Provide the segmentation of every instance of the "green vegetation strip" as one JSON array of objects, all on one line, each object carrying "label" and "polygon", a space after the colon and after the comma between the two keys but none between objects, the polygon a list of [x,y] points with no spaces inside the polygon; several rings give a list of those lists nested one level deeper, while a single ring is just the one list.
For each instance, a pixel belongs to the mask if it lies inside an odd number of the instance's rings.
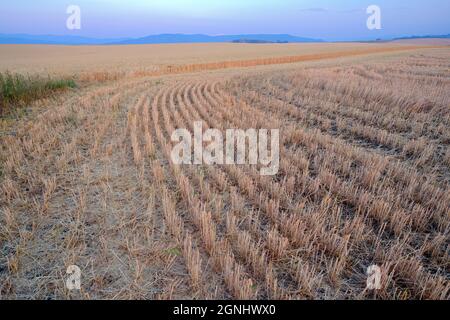
[{"label": "green vegetation strip", "polygon": [[7,72],[5,73],[0,73],[0,117],[14,112],[19,108],[23,107],[36,100],[50,96],[52,93],[69,88],[75,88],[77,83],[72,79],[53,79],[49,77],[33,76],[26,76],[19,74],[14,74]]}]

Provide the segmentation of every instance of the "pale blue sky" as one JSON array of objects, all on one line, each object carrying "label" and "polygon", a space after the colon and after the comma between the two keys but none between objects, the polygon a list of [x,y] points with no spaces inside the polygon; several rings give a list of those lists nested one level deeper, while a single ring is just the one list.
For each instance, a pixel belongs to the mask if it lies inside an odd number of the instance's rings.
[{"label": "pale blue sky", "polygon": [[[419,34],[450,34],[450,0],[343,0],[220,0],[41,0],[17,0],[13,1],[0,0],[0,33],[59,34],[69,34],[96,37],[135,37],[163,33],[201,33],[213,35],[218,34],[259,33],[287,33],[300,36],[320,38],[328,40],[347,40]],[[382,31],[369,31],[366,27],[367,14],[364,9],[373,4],[380,6],[382,11]],[[77,31],[66,30],[66,7],[72,4],[80,6],[82,14],[82,29]]]}]

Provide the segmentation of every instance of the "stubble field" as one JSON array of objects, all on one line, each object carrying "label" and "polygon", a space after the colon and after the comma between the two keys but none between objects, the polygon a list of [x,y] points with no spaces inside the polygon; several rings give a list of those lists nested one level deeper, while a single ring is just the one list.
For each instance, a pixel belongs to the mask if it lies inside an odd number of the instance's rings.
[{"label": "stubble field", "polygon": [[[199,61],[196,50],[186,53],[186,61],[171,59],[172,51],[158,64],[140,62],[120,54],[104,62],[118,65],[93,70],[81,61],[63,68],[45,61],[10,56],[0,68],[77,75],[83,85],[51,99],[37,101],[28,114],[0,131],[0,299],[96,299],[450,299],[449,239],[450,225],[450,48],[424,48],[403,44],[327,44],[314,51],[313,45],[280,46],[236,45],[227,60],[222,52]],[[173,165],[171,134],[177,128],[193,129],[194,121],[202,121],[204,129],[253,128],[280,129],[280,171],[274,176],[261,176],[256,165]],[[78,265],[83,273],[81,291],[70,291],[65,287],[66,270],[69,265]],[[380,290],[367,290],[367,267],[377,265],[382,271]],[[75,50],[97,50],[93,47]]]}]

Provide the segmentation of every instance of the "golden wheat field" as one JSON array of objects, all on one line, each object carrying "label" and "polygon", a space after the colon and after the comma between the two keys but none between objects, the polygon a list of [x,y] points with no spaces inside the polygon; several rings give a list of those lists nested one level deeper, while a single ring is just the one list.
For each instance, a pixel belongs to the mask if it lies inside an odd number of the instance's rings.
[{"label": "golden wheat field", "polygon": [[178,67],[191,72],[194,65],[203,70],[202,65],[206,65],[210,68],[222,68],[224,63],[237,67],[241,62],[253,63],[257,60],[267,59],[272,60],[293,58],[310,60],[316,58],[348,56],[374,52],[399,51],[424,45],[431,46],[447,44],[446,39],[432,41],[401,41],[377,44],[369,43],[343,43],[297,44],[293,43],[272,45],[273,44],[235,44],[231,43],[139,45],[115,46],[63,46],[41,45],[2,45],[0,52],[0,71],[8,70],[23,73],[59,74],[68,75],[76,74],[83,80],[89,79],[100,80],[107,74],[117,75],[113,80],[126,76],[147,75],[157,75]]},{"label": "golden wheat field", "polygon": [[[0,299],[398,299],[450,299],[450,47],[413,44],[341,44],[317,45],[253,45],[247,44],[191,45],[144,46],[102,47],[0,46],[0,69],[21,72],[76,75],[82,86],[34,103],[24,117],[0,127]],[[204,129],[259,128],[280,129],[280,166],[276,176],[261,176],[256,165],[175,165],[170,156],[174,144],[170,136],[176,128],[193,129],[195,121],[202,121]],[[69,265],[80,266],[82,278],[81,291],[70,291],[65,287],[66,271]],[[377,265],[381,270],[381,287],[377,290],[367,289],[367,267]]]}]

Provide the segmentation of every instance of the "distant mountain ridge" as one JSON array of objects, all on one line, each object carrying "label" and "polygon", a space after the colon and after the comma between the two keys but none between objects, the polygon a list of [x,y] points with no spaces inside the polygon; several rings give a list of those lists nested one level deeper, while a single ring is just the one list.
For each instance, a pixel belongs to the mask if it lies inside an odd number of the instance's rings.
[{"label": "distant mountain ridge", "polygon": [[418,36],[409,36],[405,37],[395,38],[392,40],[405,40],[422,39],[450,39],[450,34],[443,34],[441,35],[436,35]]},{"label": "distant mountain ridge", "polygon": [[231,35],[223,35],[213,36],[201,34],[161,34],[159,35],[153,35],[141,38],[131,39],[115,43],[118,44],[152,44],[175,43],[218,43],[244,41],[250,42],[283,43],[325,42],[323,40],[293,36],[288,34],[253,34]]},{"label": "distant mountain ridge", "polygon": [[323,42],[323,40],[293,36],[286,34],[253,34],[231,35],[225,35],[213,36],[201,34],[164,34],[154,35],[138,38],[101,39],[77,36],[34,35],[22,34],[0,34],[0,44],[36,44],[59,45],[118,45],[141,44],[159,44],[182,43],[223,43],[227,42],[256,43],[300,43]]},{"label": "distant mountain ridge", "polygon": [[[287,34],[248,34],[226,35],[218,35],[214,36],[202,34],[166,34],[150,35],[145,37],[135,38],[94,38],[79,36],[65,35],[61,36],[57,35],[40,35],[18,34],[0,34],[0,44],[34,44],[57,45],[116,45],[149,44],[203,43],[252,43],[256,44],[261,43],[315,43],[326,42],[326,40],[294,36]],[[429,35],[417,36],[417,35],[387,38],[382,41],[421,39],[429,39],[433,38],[442,39],[450,39],[450,34],[444,35]]]},{"label": "distant mountain ridge", "polygon": [[107,39],[101,39],[78,36],[74,36],[68,35],[69,36],[47,35],[39,35],[17,34],[0,34],[0,44],[37,44],[60,45],[102,45],[107,44],[113,42],[121,42],[129,38]]},{"label": "distant mountain ridge", "polygon": [[403,40],[420,39],[433,39],[431,38],[440,39],[445,39],[450,38],[450,34],[446,34],[448,35],[431,35],[419,36],[414,35],[412,36],[408,36],[395,38],[392,40]]},{"label": "distant mountain ridge", "polygon": [[275,43],[288,43],[290,42],[278,40],[276,41],[259,40],[243,39],[239,39],[237,40],[233,40],[232,43],[245,43],[258,44]]}]

